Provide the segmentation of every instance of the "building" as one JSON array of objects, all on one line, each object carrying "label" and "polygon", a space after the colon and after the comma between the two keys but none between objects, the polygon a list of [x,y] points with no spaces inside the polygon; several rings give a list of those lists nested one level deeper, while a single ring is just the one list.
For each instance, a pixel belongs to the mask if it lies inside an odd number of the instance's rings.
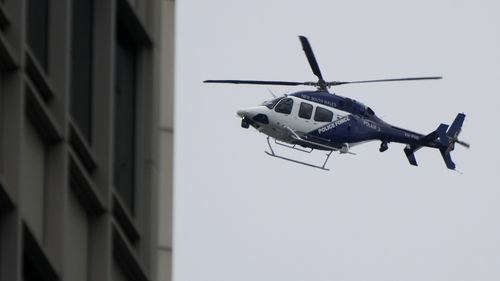
[{"label": "building", "polygon": [[170,280],[172,245],[171,241],[173,116],[172,111],[173,89],[174,1],[168,0],[0,0],[0,281],[31,280]]}]

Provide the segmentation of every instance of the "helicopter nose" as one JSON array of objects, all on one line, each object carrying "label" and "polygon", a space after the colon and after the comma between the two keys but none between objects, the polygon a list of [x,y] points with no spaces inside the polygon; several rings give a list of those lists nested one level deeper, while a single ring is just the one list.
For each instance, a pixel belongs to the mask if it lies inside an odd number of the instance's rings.
[{"label": "helicopter nose", "polygon": [[243,118],[247,113],[247,111],[243,109],[239,109],[238,111],[237,109],[237,115]]}]

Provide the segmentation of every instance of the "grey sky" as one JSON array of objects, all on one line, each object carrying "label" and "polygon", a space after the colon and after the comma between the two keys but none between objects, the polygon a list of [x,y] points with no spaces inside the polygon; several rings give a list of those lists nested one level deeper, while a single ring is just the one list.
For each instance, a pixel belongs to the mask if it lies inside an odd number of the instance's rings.
[{"label": "grey sky", "polygon": [[[177,53],[176,58],[174,276],[174,281],[339,280],[500,280],[500,213],[499,166],[500,49],[500,5],[498,1],[276,1],[184,0],[177,2]],[[201,84],[204,79],[257,79],[302,81],[315,80],[299,43],[298,34],[308,37],[326,80],[353,80],[442,75],[444,80],[433,81],[341,86],[333,89],[337,94],[354,98],[372,107],[379,116],[390,123],[422,133],[432,132],[440,123],[450,123],[459,111],[467,114],[461,137],[472,144],[470,151],[458,146],[452,156],[463,175],[447,170],[438,151],[423,148],[415,154],[420,167],[409,166],[401,144],[390,144],[388,152],[380,153],[376,142],[353,148],[357,156],[333,154],[326,172],[268,157],[262,152],[267,148],[264,135],[241,128],[235,113],[238,108],[252,106],[271,98],[265,86]],[[268,87],[278,95],[304,88]],[[305,159],[322,161],[322,152]]]}]

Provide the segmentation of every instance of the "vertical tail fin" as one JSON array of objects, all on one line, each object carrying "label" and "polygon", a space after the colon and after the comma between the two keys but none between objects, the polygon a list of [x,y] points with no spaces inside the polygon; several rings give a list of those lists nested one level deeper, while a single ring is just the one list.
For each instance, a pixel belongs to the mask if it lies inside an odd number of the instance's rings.
[{"label": "vertical tail fin", "polygon": [[465,118],[465,114],[461,113],[459,113],[453,122],[446,134],[449,138],[451,138],[455,141],[456,141],[460,132]]}]

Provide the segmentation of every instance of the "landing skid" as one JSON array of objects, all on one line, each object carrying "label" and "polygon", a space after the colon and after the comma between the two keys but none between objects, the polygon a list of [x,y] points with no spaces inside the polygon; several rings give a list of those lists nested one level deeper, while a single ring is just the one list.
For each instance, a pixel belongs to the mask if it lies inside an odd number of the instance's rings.
[{"label": "landing skid", "polygon": [[[329,151],[326,155],[326,158],[322,166],[317,165],[304,162],[294,159],[289,158],[282,156],[276,154],[273,149],[270,142],[270,138],[268,135],[267,140],[267,142],[271,152],[265,151],[266,154],[272,157],[278,158],[281,159],[295,163],[300,164],[311,167],[316,168],[327,171],[331,170],[326,168],[325,167],[325,166],[328,161],[330,156],[334,150]],[[296,145],[288,145],[278,142],[275,138],[275,144],[283,146],[292,149],[307,153],[311,153],[314,149],[307,150],[296,147]]]}]

